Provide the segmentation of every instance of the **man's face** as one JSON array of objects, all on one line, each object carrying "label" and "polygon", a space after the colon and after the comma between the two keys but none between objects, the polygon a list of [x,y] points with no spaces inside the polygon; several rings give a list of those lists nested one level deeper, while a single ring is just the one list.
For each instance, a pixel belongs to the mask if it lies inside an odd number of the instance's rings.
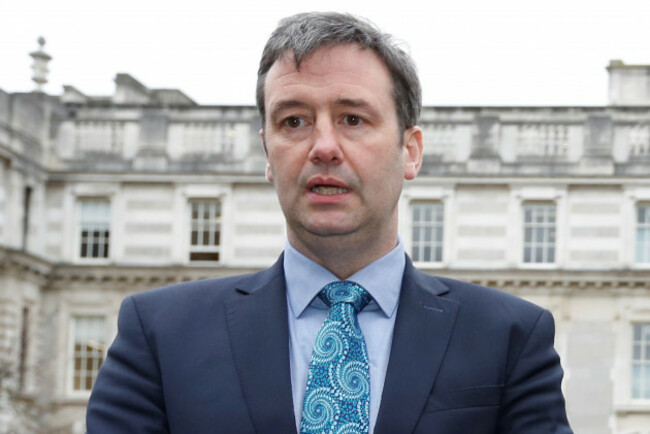
[{"label": "man's face", "polygon": [[419,128],[414,127],[400,133],[393,93],[393,85],[388,69],[373,51],[350,44],[322,48],[302,62],[298,71],[290,54],[279,60],[269,70],[265,84],[266,125],[261,133],[267,153],[267,178],[274,183],[288,226],[288,236],[294,245],[333,236],[354,236],[361,240],[366,237],[397,236],[397,204],[404,179],[414,179],[420,167],[422,142]]}]

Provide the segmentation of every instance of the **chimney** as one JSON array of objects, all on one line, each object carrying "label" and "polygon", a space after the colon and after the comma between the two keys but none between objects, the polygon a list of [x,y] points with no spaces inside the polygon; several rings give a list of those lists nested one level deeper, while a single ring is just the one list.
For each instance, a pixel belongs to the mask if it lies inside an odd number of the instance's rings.
[{"label": "chimney", "polygon": [[650,106],[650,65],[629,65],[620,60],[611,60],[607,68],[609,75],[609,104],[613,106]]}]

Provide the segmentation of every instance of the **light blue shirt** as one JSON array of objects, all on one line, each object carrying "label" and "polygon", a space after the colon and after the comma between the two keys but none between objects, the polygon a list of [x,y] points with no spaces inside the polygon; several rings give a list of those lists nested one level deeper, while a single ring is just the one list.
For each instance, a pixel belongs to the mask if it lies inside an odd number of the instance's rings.
[{"label": "light blue shirt", "polygon": [[[299,433],[303,402],[313,346],[317,333],[328,315],[328,307],[316,296],[324,286],[339,279],[326,269],[300,253],[287,242],[284,254],[284,269],[287,289],[292,393],[296,426]],[[359,324],[364,336],[369,356],[370,376],[370,389],[369,432],[373,432],[379,409],[390,352],[397,308],[405,264],[404,246],[400,237],[397,246],[387,254],[346,279],[357,283],[367,290],[373,299],[358,315]]]}]

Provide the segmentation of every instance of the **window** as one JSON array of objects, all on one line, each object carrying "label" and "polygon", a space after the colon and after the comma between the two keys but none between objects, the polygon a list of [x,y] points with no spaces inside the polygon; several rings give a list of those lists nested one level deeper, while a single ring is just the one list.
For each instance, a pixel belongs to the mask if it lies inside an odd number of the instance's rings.
[{"label": "window", "polygon": [[636,259],[637,263],[650,263],[650,204],[644,204],[642,205],[638,205],[637,210],[637,226],[636,249]]},{"label": "window", "polygon": [[84,258],[94,259],[101,258],[109,258],[110,224],[110,204],[108,200],[102,199],[83,199],[80,203],[80,248],[79,257]]},{"label": "window", "polygon": [[191,214],[190,255],[190,261],[219,261],[220,245],[221,205],[219,200],[194,200],[190,202]]},{"label": "window", "polygon": [[25,249],[27,248],[27,244],[29,232],[30,216],[30,212],[32,191],[32,187],[25,187],[24,191],[23,204],[23,215],[22,238],[22,248]]},{"label": "window", "polygon": [[27,360],[28,359],[29,333],[29,307],[25,306],[22,311],[21,335],[20,346],[18,377],[19,390],[24,391],[26,384]]},{"label": "window", "polygon": [[633,324],[633,348],[632,371],[632,399],[650,399],[650,322],[643,324]]},{"label": "window", "polygon": [[101,316],[77,316],[73,318],[73,352],[72,359],[73,363],[72,382],[72,390],[77,391],[90,391],[92,388],[105,355],[105,319]]},{"label": "window", "polygon": [[556,214],[556,208],[554,204],[534,203],[523,205],[524,217],[523,225],[524,229],[524,263],[555,263]]},{"label": "window", "polygon": [[414,261],[431,262],[442,262],[443,233],[443,214],[444,208],[441,203],[413,203],[412,208],[412,253]]}]

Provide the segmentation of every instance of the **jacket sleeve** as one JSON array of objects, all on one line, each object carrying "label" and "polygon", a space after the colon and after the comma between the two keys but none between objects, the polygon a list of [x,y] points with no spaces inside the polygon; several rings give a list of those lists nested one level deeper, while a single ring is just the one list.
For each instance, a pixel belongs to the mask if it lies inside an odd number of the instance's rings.
[{"label": "jacket sleeve", "polygon": [[162,389],[160,372],[155,353],[145,334],[135,301],[131,296],[123,301],[119,315],[117,337],[111,346],[101,367],[90,397],[86,416],[87,430],[89,434],[116,433],[149,433],[164,434],[169,432]]},{"label": "jacket sleeve", "polygon": [[565,403],[561,388],[561,383],[563,375],[559,357],[554,348],[553,344],[555,329],[553,318],[549,311],[544,310],[539,316],[522,349],[511,365],[503,398],[502,413],[498,433],[525,434],[546,434],[555,433],[568,434],[573,433],[566,418]]}]

